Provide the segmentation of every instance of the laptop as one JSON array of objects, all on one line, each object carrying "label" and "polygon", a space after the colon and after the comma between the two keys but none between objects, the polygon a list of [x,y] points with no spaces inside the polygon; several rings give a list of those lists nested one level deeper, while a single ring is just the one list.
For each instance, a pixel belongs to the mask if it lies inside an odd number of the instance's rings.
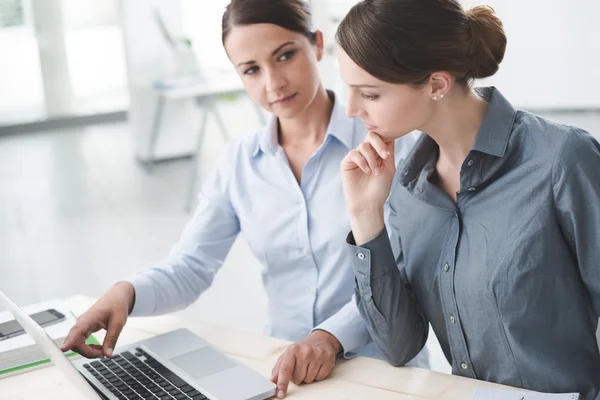
[{"label": "laptop", "polygon": [[40,326],[0,290],[0,301],[41,348],[85,399],[94,400],[152,399],[169,400],[262,400],[275,395],[276,385],[256,372],[230,359],[211,346],[200,337],[186,329],[180,329],[126,346],[117,349],[111,359],[79,359],[71,362]]}]

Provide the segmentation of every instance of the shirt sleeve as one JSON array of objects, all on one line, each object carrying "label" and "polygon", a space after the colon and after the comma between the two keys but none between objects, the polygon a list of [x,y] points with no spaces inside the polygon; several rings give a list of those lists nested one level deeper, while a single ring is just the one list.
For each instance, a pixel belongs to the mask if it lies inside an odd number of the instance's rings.
[{"label": "shirt sleeve", "polygon": [[[343,356],[348,359],[358,356],[356,350],[372,342],[370,335],[357,307],[356,296],[353,296],[351,301],[346,304],[341,310],[312,330],[324,330],[336,337],[343,347]],[[396,140],[395,147],[395,159],[397,166],[401,164],[411,151],[418,139],[420,134],[419,132],[412,132]],[[386,220],[389,213],[389,206],[386,200],[385,209]]]},{"label": "shirt sleeve", "polygon": [[600,144],[588,133],[582,130],[573,128],[555,159],[552,172],[553,190],[558,219],[562,232],[578,264],[581,277],[589,293],[596,314],[600,317],[600,168]]},{"label": "shirt sleeve", "polygon": [[354,296],[351,300],[335,314],[312,330],[323,330],[335,336],[342,346],[343,350],[343,356],[348,359],[353,358],[357,356],[356,350],[371,342],[370,336],[366,326],[362,319],[358,310]]},{"label": "shirt sleeve", "polygon": [[[348,236],[347,241],[355,275],[355,292],[358,309],[365,322],[368,332],[382,354],[390,364],[397,366],[404,365],[415,357],[425,345],[428,336],[429,324],[421,310],[404,272],[401,244],[395,225],[397,221],[396,213],[390,203],[390,216],[388,222],[391,231],[390,238],[385,227],[376,238],[361,246],[356,246],[352,232]],[[396,250],[392,250],[392,245],[396,246]]]},{"label": "shirt sleeve", "polygon": [[215,275],[222,264],[240,230],[239,221],[230,201],[229,182],[235,153],[230,144],[222,154],[210,176],[203,185],[198,197],[199,203],[191,219],[187,224],[178,242],[174,245],[165,259],[149,266],[128,280],[135,287],[135,302],[131,316],[141,316],[162,314],[184,308],[191,304],[211,285]]}]

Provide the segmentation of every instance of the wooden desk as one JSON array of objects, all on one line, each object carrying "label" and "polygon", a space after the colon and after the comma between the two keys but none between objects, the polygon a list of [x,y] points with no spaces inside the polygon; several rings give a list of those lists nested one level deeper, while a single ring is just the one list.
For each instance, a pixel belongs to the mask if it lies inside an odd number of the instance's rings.
[{"label": "wooden desk", "polygon": [[[454,400],[469,400],[477,385],[511,389],[508,387],[412,367],[395,368],[380,360],[362,357],[358,357],[352,360],[339,360],[331,376],[322,382],[298,386],[291,384],[288,394],[289,399],[324,399],[429,400],[433,399]],[[176,317],[168,316],[137,318],[130,318],[119,340],[120,346],[183,327],[188,328],[231,357],[249,366],[269,378],[273,365],[289,343],[285,341],[211,325],[189,322]],[[54,366],[0,380],[0,400],[51,399],[80,400],[77,392]],[[80,315],[93,304],[94,299],[78,296],[66,299],[75,315]],[[99,332],[95,335],[101,340],[104,336]]]}]

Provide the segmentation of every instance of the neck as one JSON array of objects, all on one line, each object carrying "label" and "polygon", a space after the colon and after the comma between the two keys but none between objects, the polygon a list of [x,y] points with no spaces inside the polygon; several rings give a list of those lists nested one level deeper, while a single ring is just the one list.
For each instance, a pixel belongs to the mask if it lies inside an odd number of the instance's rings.
[{"label": "neck", "polygon": [[325,135],[330,119],[333,107],[333,103],[329,98],[325,89],[320,85],[316,95],[308,107],[298,115],[293,118],[287,119],[279,119],[279,142],[281,146],[291,145],[292,146],[317,145],[321,144]]},{"label": "neck", "polygon": [[460,169],[465,159],[469,154],[478,131],[483,121],[487,109],[488,103],[472,90],[465,91],[462,87],[455,87],[445,98],[437,103],[438,110],[434,119],[430,121],[423,131],[427,133],[439,146],[439,160],[443,161],[446,165]]}]

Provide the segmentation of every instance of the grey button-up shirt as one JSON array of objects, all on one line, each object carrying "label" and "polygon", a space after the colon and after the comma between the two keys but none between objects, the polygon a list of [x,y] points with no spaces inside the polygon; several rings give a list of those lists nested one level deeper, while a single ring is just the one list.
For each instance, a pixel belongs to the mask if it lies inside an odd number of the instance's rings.
[{"label": "grey button-up shirt", "polygon": [[353,255],[358,307],[376,344],[391,364],[402,365],[416,355],[426,342],[430,322],[452,367],[453,374],[545,392],[579,392],[587,399],[595,399],[600,389],[600,356],[595,334],[600,312],[600,145],[586,131],[543,119],[527,112],[514,109],[496,88],[485,88],[477,90],[489,103],[488,110],[460,174],[461,187],[456,202],[431,182],[439,149],[429,136],[423,135],[403,166],[396,173],[390,197],[391,212],[386,229],[375,239],[359,247],[354,246],[352,235],[348,236],[349,250]]}]

